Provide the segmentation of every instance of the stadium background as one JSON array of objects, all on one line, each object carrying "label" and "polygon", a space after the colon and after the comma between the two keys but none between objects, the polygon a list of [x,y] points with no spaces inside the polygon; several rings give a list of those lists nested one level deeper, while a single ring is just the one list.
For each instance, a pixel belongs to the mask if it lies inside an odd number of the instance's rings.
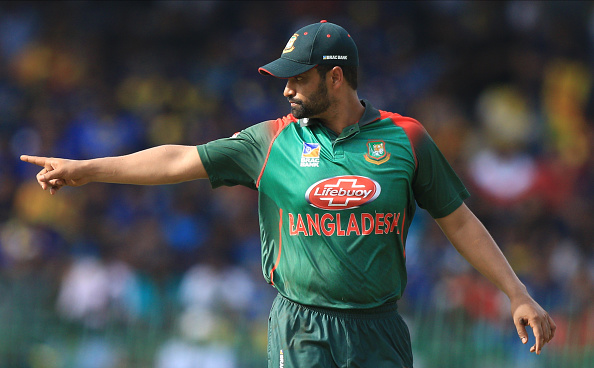
[{"label": "stadium background", "polygon": [[485,223],[532,294],[553,316],[558,326],[556,337],[538,358],[521,345],[511,322],[507,300],[460,258],[424,211],[419,211],[407,244],[409,284],[399,308],[411,327],[416,367],[585,367],[594,360],[594,8],[590,2],[371,2],[182,2],[4,2],[0,3],[0,356],[0,367],[54,368],[193,367],[265,367],[267,314],[275,291],[263,281],[260,269],[256,193],[240,187],[211,190],[206,181],[158,187],[94,184],[81,188],[66,188],[54,197],[40,190],[34,179],[37,169],[18,160],[20,154],[45,155],[80,159],[123,154],[163,143],[196,144],[231,135],[248,125],[289,113],[281,80],[259,76],[256,68],[277,57],[295,28],[324,19],[343,25],[354,37],[360,49],[360,97],[370,99],[377,107],[415,117],[423,123],[473,193],[468,204]]}]

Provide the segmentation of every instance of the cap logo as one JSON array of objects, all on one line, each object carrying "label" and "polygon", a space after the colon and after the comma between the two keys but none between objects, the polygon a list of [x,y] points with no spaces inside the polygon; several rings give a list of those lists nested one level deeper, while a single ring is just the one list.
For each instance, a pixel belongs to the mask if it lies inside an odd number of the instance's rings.
[{"label": "cap logo", "polygon": [[289,40],[286,45],[282,53],[288,53],[294,50],[295,49],[294,44],[294,43],[299,35],[295,33]]}]

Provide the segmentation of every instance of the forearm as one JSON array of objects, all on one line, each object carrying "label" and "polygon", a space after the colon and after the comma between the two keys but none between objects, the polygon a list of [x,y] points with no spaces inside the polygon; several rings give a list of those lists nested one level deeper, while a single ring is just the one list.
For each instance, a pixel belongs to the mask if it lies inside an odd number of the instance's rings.
[{"label": "forearm", "polygon": [[450,241],[460,254],[476,269],[507,295],[510,299],[517,295],[525,295],[527,290],[518,278],[505,257],[487,230],[483,225],[465,205],[457,210],[461,212],[455,215],[460,216],[456,221],[446,218],[436,220]]},{"label": "forearm", "polygon": [[535,343],[529,350],[540,354],[542,347],[554,337],[556,326],[551,317],[530,296],[525,287],[518,278],[495,242],[484,226],[463,203],[457,210],[445,217],[436,220],[443,231],[453,245],[471,264],[509,297],[511,304],[512,317],[519,336],[523,343],[527,343],[528,337],[525,326],[531,326],[535,337]]},{"label": "forearm", "polygon": [[179,183],[185,181],[207,177],[196,148],[192,146],[170,145],[162,145],[127,155],[114,157],[107,157],[81,161],[85,172],[90,181],[113,183],[151,185]]}]

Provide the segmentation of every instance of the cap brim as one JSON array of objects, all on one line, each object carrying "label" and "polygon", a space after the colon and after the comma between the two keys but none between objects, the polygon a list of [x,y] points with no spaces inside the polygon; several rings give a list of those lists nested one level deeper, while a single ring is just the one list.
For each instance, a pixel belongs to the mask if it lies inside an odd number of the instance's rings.
[{"label": "cap brim", "polygon": [[312,65],[300,63],[288,59],[280,58],[276,60],[263,66],[258,69],[259,73],[265,75],[270,75],[279,78],[290,78],[306,72],[316,66],[316,64]]}]

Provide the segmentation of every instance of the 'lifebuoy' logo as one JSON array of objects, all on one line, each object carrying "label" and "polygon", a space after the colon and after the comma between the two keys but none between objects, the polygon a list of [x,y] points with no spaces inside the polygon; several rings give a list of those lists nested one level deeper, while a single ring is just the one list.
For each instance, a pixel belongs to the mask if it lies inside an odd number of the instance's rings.
[{"label": "'lifebuoy' logo", "polygon": [[377,198],[381,191],[380,185],[374,180],[362,176],[346,175],[321,180],[310,186],[306,192],[305,199],[314,207],[326,210],[340,210],[356,208],[371,202]]}]

